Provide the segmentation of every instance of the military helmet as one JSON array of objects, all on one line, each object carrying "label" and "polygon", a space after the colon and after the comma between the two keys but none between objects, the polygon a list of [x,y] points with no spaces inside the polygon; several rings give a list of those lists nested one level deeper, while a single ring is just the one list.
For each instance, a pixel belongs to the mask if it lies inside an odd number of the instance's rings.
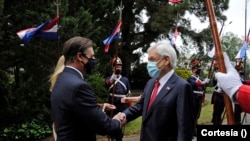
[{"label": "military helmet", "polygon": [[201,61],[198,59],[194,59],[191,61],[191,65],[192,69],[201,69]]},{"label": "military helmet", "polygon": [[118,65],[122,65],[122,62],[120,58],[118,57],[114,57],[111,61],[112,66]]},{"label": "military helmet", "polygon": [[244,64],[242,60],[236,60],[236,63],[235,68],[238,72],[239,73],[243,74],[244,72]]}]

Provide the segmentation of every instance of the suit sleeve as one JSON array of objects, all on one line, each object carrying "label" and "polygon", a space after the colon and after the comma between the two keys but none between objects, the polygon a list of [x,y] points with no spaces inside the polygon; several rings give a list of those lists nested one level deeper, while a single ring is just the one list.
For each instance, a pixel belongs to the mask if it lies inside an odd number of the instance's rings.
[{"label": "suit sleeve", "polygon": [[240,86],[238,93],[238,102],[243,111],[247,113],[250,113],[250,86],[246,85],[241,85],[243,86]]},{"label": "suit sleeve", "polygon": [[145,98],[146,94],[150,91],[149,88],[153,88],[149,85],[152,85],[152,81],[156,81],[154,80],[149,80],[145,86],[143,92],[142,96],[141,94],[141,99],[134,105],[132,107],[128,108],[122,112],[125,113],[127,121],[128,122],[133,120],[139,117],[140,116],[142,116],[143,119],[145,117],[142,115],[143,111],[145,105],[148,105],[144,103]]},{"label": "suit sleeve", "polygon": [[74,110],[76,114],[80,114],[78,116],[82,118],[81,120],[86,121],[86,124],[88,124],[96,130],[97,133],[102,134],[108,134],[112,132],[115,132],[120,129],[120,121],[116,120],[113,120],[106,115],[100,108],[96,100],[96,97],[91,87],[87,84],[82,84],[84,85],[80,85],[78,89],[77,87],[75,94],[73,98],[74,102],[73,104]]},{"label": "suit sleeve", "polygon": [[[141,94],[141,99],[134,105],[132,107],[128,108],[122,112],[126,115],[126,117],[127,122],[129,122],[139,117],[140,116],[142,116],[143,109],[145,96],[145,88],[144,91],[142,95]],[[146,89],[148,84],[145,86]]]},{"label": "suit sleeve", "polygon": [[189,140],[191,141],[192,139],[193,131],[195,123],[194,112],[194,99],[192,91],[192,87],[190,84],[186,83],[185,82],[183,86],[178,87],[179,91],[178,90],[177,105],[177,113],[178,131],[177,141]]},{"label": "suit sleeve", "polygon": [[143,105],[143,101],[144,99],[143,94],[142,96],[139,102],[138,102],[134,105],[131,107],[124,110],[123,112],[126,116],[127,123],[128,122],[129,122],[137,118],[142,115]]}]

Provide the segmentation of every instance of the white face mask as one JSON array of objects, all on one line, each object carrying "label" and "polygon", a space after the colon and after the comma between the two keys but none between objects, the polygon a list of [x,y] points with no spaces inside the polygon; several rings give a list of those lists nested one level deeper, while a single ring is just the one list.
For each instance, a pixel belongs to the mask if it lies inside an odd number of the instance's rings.
[{"label": "white face mask", "polygon": [[147,70],[150,76],[150,77],[154,78],[158,78],[161,72],[161,69],[158,68],[157,65],[158,62],[150,62],[150,60],[147,64]]}]

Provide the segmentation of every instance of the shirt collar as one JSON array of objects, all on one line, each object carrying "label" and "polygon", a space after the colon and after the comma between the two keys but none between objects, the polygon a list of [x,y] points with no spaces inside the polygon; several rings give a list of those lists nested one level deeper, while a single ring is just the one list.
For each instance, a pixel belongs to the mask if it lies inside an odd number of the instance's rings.
[{"label": "shirt collar", "polygon": [[174,72],[173,68],[172,70],[171,70],[167,73],[159,80],[160,84],[160,88],[164,86],[163,85],[167,82]]},{"label": "shirt collar", "polygon": [[66,67],[76,70],[80,75],[83,80],[84,78],[81,72],[77,69],[71,66],[69,66],[67,65]]}]

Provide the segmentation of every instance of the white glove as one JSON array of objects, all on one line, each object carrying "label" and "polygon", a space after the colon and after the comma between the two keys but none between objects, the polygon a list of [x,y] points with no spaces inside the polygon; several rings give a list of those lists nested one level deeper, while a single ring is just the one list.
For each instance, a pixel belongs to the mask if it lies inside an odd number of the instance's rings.
[{"label": "white glove", "polygon": [[233,98],[233,96],[242,84],[240,77],[238,73],[232,65],[229,59],[227,54],[225,53],[223,53],[225,66],[226,68],[227,73],[225,73],[219,72],[215,73],[215,78],[216,76],[217,81],[220,85],[220,86],[224,92],[228,95],[231,100],[235,102]]},{"label": "white glove", "polygon": [[115,81],[116,79],[117,81],[117,75],[113,74],[110,79],[111,80]]},{"label": "white glove", "polygon": [[205,79],[202,83],[204,84],[208,84],[210,80],[211,79],[206,78]]},{"label": "white glove", "polygon": [[222,93],[222,89],[220,88],[220,84],[218,82],[214,88],[214,91],[218,93]]}]

